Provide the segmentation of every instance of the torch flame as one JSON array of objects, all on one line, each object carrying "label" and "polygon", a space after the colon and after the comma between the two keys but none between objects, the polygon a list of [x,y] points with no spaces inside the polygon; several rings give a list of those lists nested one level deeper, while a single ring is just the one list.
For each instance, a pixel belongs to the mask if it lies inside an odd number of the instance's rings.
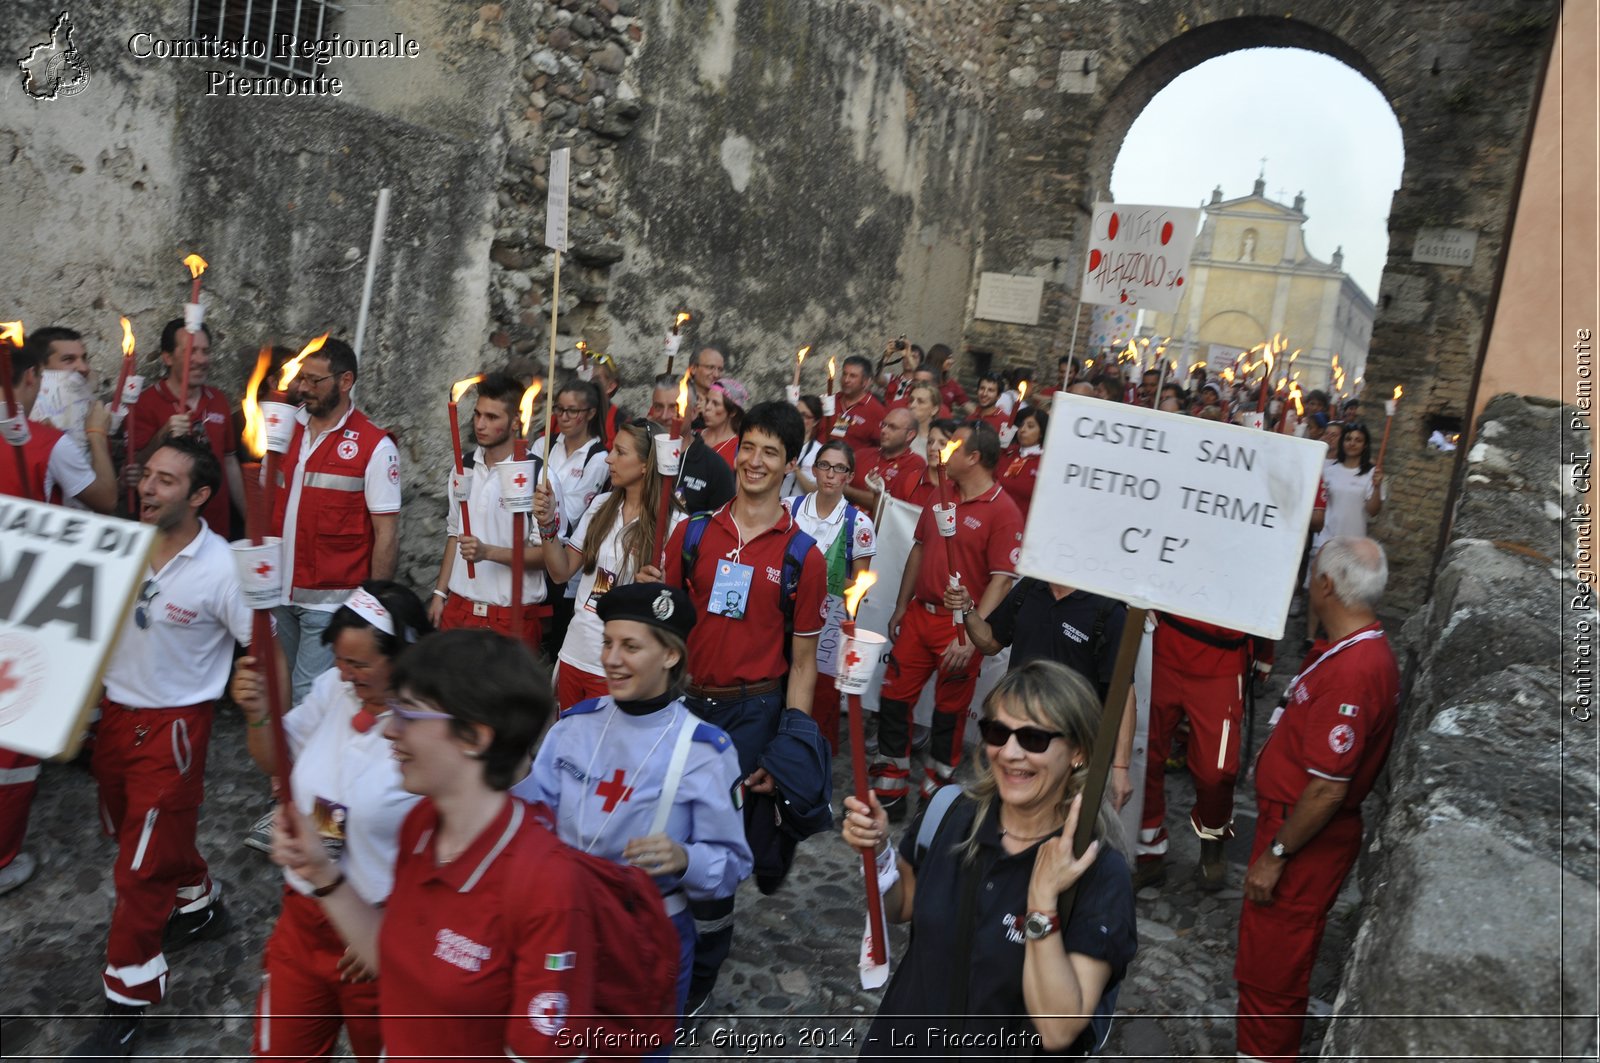
[{"label": "torch flame", "polygon": [[528,437],[534,421],[533,412],[534,405],[542,390],[543,381],[535,380],[525,391],[520,401],[519,410],[523,438]]},{"label": "torch flame", "polygon": [[1393,400],[1397,401],[1402,397],[1403,391],[1402,386],[1398,385],[1394,388],[1393,396]]},{"label": "torch flame", "polygon": [[192,279],[196,279],[206,270],[208,263],[200,255],[191,253],[182,260],[184,265],[189,269]]},{"label": "torch flame", "polygon": [[940,452],[940,466],[943,467],[962,445],[961,440],[957,439],[950,439]]},{"label": "torch flame", "polygon": [[1191,374],[1200,369],[1205,369],[1207,366],[1207,362],[1202,360],[1190,364],[1188,372]]},{"label": "torch flame", "polygon": [[[264,345],[260,350],[257,361],[241,401],[241,408],[245,423],[241,438],[246,450],[252,457],[259,458],[264,455],[266,448],[265,428],[257,397],[260,385],[265,379],[270,368],[272,354],[270,345]],[[123,323],[126,331],[128,320],[124,318]],[[131,342],[131,332],[124,342]]]},{"label": "torch flame", "polygon": [[1019,403],[1025,399],[1028,391],[1028,382],[1025,380],[1020,382],[1018,386],[1019,396]]},{"label": "torch flame", "polygon": [[1264,363],[1266,367],[1268,377],[1271,374],[1275,359],[1271,350],[1264,352],[1263,357]]},{"label": "torch flame", "polygon": [[283,367],[278,380],[277,391],[286,393],[291,383],[297,377],[304,359],[321,350],[331,333],[325,333],[311,341],[292,359]]},{"label": "torch flame", "polygon": [[124,357],[131,357],[135,352],[136,347],[133,333],[129,319],[124,316],[119,316],[122,333],[121,349]]},{"label": "torch flame", "polygon": [[484,374],[477,374],[456,382],[452,386],[450,394],[450,402],[454,404],[459,403],[461,397],[466,391],[484,379]]},{"label": "torch flame", "polygon": [[687,312],[678,312],[675,318],[674,329],[675,331],[691,319],[691,314]]},{"label": "torch flame", "polygon": [[797,353],[797,366],[803,363],[805,358],[812,348],[811,345],[807,345],[800,348]]},{"label": "torch flame", "polygon": [[1297,382],[1291,385],[1290,397],[1294,404],[1297,418],[1302,418],[1304,414],[1304,409],[1302,401],[1302,394]]},{"label": "torch flame", "polygon": [[853,620],[857,613],[861,600],[878,579],[877,574],[870,570],[864,570],[859,574],[851,585],[845,588],[843,596],[848,616]]},{"label": "torch flame", "polygon": [[688,384],[691,372],[686,371],[679,384],[676,401],[677,416],[680,421],[685,417],[688,403]]},{"label": "torch flame", "polygon": [[24,325],[22,321],[0,322],[0,341],[8,341],[14,346],[19,348],[23,346],[25,339]]},{"label": "torch flame", "polygon": [[834,376],[836,371],[835,358],[830,356],[827,365],[828,376],[831,380]]}]

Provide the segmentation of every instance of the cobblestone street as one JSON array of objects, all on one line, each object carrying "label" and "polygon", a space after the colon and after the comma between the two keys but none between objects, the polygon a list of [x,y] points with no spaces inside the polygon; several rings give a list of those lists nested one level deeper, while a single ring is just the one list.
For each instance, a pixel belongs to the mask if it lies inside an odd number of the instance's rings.
[{"label": "cobblestone street", "polygon": [[[804,842],[788,882],[775,896],[762,897],[750,880],[741,892],[735,949],[712,1002],[718,1016],[701,1020],[677,1055],[680,1059],[854,1057],[878,994],[860,989],[855,967],[856,942],[865,918],[859,858],[831,833]],[[0,1010],[7,1014],[1,1034],[6,1058],[49,1058],[67,1053],[101,1009],[100,972],[112,896],[113,845],[98,832],[93,781],[82,767],[46,765],[26,847],[41,864],[33,881],[0,900]],[[201,850],[225,888],[233,928],[224,936],[173,956],[167,1001],[150,1015],[142,1050],[152,1058],[247,1059],[262,949],[279,905],[280,878],[264,856],[241,845],[249,826],[265,808],[266,784],[245,755],[241,717],[226,708],[220,711],[211,746],[206,803],[201,820]],[[1232,967],[1243,872],[1253,827],[1254,792],[1241,785],[1229,889],[1204,894],[1188,878],[1199,848],[1191,832],[1174,828],[1167,885],[1141,891],[1138,903],[1140,951],[1123,986],[1107,1058],[1232,1058],[1234,1053]],[[1331,1003],[1339,980],[1337,965],[1354,927],[1355,887],[1349,884],[1334,912],[1312,987],[1314,1010]],[[1254,748],[1258,749],[1274,699],[1300,658],[1284,644],[1270,691],[1257,702]],[[1187,809],[1192,794],[1186,773],[1168,773],[1168,796],[1173,810]],[[836,760],[836,798],[849,787],[848,759]],[[897,955],[904,951],[905,931],[897,928],[890,941]],[[1311,1034],[1320,1039],[1323,1023],[1312,1023]]]}]

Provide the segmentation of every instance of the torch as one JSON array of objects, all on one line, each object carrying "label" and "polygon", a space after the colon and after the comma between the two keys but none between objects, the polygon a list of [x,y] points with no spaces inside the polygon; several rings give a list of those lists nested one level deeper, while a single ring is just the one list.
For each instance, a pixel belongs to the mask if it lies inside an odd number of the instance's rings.
[{"label": "torch", "polygon": [[1382,469],[1385,454],[1393,419],[1403,392],[1402,386],[1396,385],[1391,400],[1385,400],[1384,405],[1386,413],[1386,419],[1384,432],[1380,446],[1380,450],[1376,465],[1377,469]]},{"label": "torch", "polygon": [[665,436],[657,435],[653,437],[657,465],[662,481],[658,515],[651,555],[665,569],[664,551],[675,481],[681,462],[681,429],[687,406],[687,386],[689,375],[687,371],[680,381],[676,403],[676,413],[669,425],[669,433]]},{"label": "torch", "polygon": [[827,392],[830,396],[836,394],[836,371],[835,358],[830,356],[827,366]]},{"label": "torch", "polygon": [[1297,418],[1303,416],[1303,405],[1301,399],[1301,391],[1297,381],[1291,381],[1286,399],[1277,424],[1276,431],[1281,434],[1286,432],[1290,404],[1294,406]]},{"label": "torch", "polygon": [[278,462],[282,454],[286,453],[293,433],[294,405],[288,402],[288,390],[299,373],[305,360],[322,349],[330,334],[325,332],[307,343],[295,357],[285,364],[280,372],[277,386],[263,415],[267,439],[267,451],[264,461],[264,503],[269,519],[275,519],[275,499],[279,485]]},{"label": "torch", "polygon": [[664,349],[666,364],[665,374],[672,376],[675,372],[675,357],[681,344],[682,338],[680,332],[682,325],[691,320],[691,315],[687,312],[680,311],[675,316],[674,321],[666,337]]},{"label": "torch", "polygon": [[[112,410],[113,416],[119,420],[124,415],[126,407],[137,401],[139,394],[142,389],[142,380],[132,374],[135,357],[136,344],[129,319],[121,315],[119,319],[122,331],[122,339],[121,343],[123,356],[116,385],[116,390]],[[130,379],[135,381],[130,394],[129,384]]]},{"label": "torch", "polygon": [[[851,748],[855,797],[870,808],[871,802],[860,695],[865,692],[886,639],[879,633],[857,631],[855,619],[862,598],[878,578],[871,570],[860,573],[844,593],[846,617],[841,626],[842,642],[837,684],[845,698]],[[874,851],[866,847],[862,852],[868,914],[868,934],[864,937],[860,964],[863,987],[872,988],[883,984],[888,974],[887,940]]]},{"label": "torch", "polygon": [[30,436],[26,415],[16,397],[13,380],[12,347],[20,349],[25,341],[24,329],[21,320],[0,324],[0,376],[3,380],[3,392],[6,408],[0,422],[6,428],[5,437],[15,455],[19,476],[19,488],[26,495],[29,488],[28,467],[23,448]]},{"label": "torch", "polygon": [[788,390],[787,398],[792,403],[798,402],[800,394],[801,371],[804,360],[811,349],[811,345],[805,345],[798,350],[794,367],[792,382]]},{"label": "torch", "polygon": [[[460,397],[469,389],[484,379],[483,374],[477,374],[452,384],[448,406],[448,414],[454,461],[455,487],[460,509],[460,523],[462,536],[472,535],[471,529],[458,416],[458,405]],[[467,561],[467,575],[469,579],[475,579],[475,564]]]},{"label": "torch", "polygon": [[[956,569],[952,540],[956,532],[956,507],[954,492],[950,490],[946,473],[947,462],[963,445],[959,439],[950,439],[941,450],[938,465],[938,492],[941,504],[934,507],[936,528],[943,542],[947,565],[948,583],[951,588],[959,587],[959,574]],[[964,619],[961,609],[952,612],[953,623],[958,629],[957,638],[962,640]]]},{"label": "torch", "polygon": [[204,311],[200,301],[200,277],[207,267],[207,262],[197,254],[191,254],[182,259],[191,274],[192,283],[190,300],[184,307],[184,329],[181,335],[180,372],[178,398],[180,410],[187,411],[192,341],[193,335],[199,331],[203,323]]},{"label": "torch", "polygon": [[[518,505],[512,511],[511,578],[510,624],[513,638],[520,642],[525,642],[523,623],[524,617],[523,590],[525,571],[524,545],[525,547],[527,510]],[[541,382],[535,381],[524,393],[519,406],[522,430],[514,437],[513,458],[517,463],[527,461],[526,436],[532,420],[533,408],[542,388]]]},{"label": "torch", "polygon": [[1268,393],[1271,387],[1271,380],[1274,362],[1273,350],[1269,349],[1263,352],[1263,364],[1265,368],[1259,389],[1258,405],[1257,412],[1261,414],[1265,413]]}]

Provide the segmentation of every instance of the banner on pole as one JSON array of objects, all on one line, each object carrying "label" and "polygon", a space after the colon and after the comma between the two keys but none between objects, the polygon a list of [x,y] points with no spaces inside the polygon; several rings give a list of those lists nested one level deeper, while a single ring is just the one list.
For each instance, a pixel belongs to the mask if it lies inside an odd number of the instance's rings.
[{"label": "banner on pole", "polygon": [[123,618],[147,570],[148,555],[154,541],[155,527],[8,496],[0,496],[0,663],[0,747],[46,759],[75,753]]},{"label": "banner on pole", "polygon": [[1144,205],[1096,203],[1092,217],[1080,300],[1086,303],[1171,313],[1177,310],[1200,220],[1200,209]]},{"label": "banner on pole", "polygon": [[1057,395],[1018,567],[1023,574],[1272,639],[1282,637],[1326,449],[1322,443],[1074,395]]},{"label": "banner on pole", "polygon": [[547,211],[545,245],[551,249],[564,253],[568,250],[568,212],[570,157],[570,148],[552,150],[548,171]]}]

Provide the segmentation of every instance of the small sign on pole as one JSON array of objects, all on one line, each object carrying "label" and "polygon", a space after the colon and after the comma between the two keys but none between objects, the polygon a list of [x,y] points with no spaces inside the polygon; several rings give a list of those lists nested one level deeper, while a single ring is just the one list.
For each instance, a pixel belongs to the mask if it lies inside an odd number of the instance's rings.
[{"label": "small sign on pole", "polygon": [[1200,221],[1199,209],[1097,202],[1091,219],[1084,278],[1081,287],[1081,301],[1096,305],[1120,306],[1167,313],[1177,311]]},{"label": "small sign on pole", "polygon": [[568,248],[568,206],[569,192],[570,148],[552,150],[548,170],[547,214],[545,238],[546,246],[559,252],[566,252]]},{"label": "small sign on pole", "polygon": [[1326,449],[1323,443],[1074,395],[1057,395],[1022,548],[1019,571],[1031,576],[1272,639],[1282,637]]},{"label": "small sign on pole", "polygon": [[75,754],[104,669],[122,626],[122,620],[144,577],[156,530],[151,526],[8,496],[0,496],[0,526],[7,530],[0,542],[0,620],[0,746],[43,759]]}]

